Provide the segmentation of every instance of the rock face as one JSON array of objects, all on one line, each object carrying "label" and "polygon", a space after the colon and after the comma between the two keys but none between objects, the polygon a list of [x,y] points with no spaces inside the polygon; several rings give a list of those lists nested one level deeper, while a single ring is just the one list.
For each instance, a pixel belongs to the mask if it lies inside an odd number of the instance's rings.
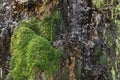
[{"label": "rock face", "polygon": [[[62,60],[61,61],[61,66],[56,76],[55,80],[112,80],[111,75],[111,68],[115,69],[111,65],[115,64],[115,37],[115,32],[116,30],[108,23],[111,23],[109,19],[108,19],[111,14],[110,10],[105,10],[103,11],[108,11],[107,13],[105,12],[104,14],[100,11],[96,9],[96,7],[92,4],[92,0],[60,0],[60,8],[63,18],[63,22],[61,27],[60,28],[61,32],[57,36],[58,41],[54,42],[58,44],[54,46],[64,49],[64,55]],[[9,51],[10,43],[10,38],[14,28],[17,24],[17,22],[21,20],[28,19],[29,17],[34,15],[35,17],[40,18],[44,17],[51,13],[54,9],[58,4],[58,0],[2,0],[2,4],[0,4],[0,10],[1,8],[0,15],[0,44],[0,72],[1,70],[0,78],[4,78],[8,72],[9,63],[10,57],[10,49]],[[36,76],[36,80],[38,77],[40,76]]]},{"label": "rock face", "polygon": [[[115,62],[115,60],[114,59],[110,59],[112,54],[113,58],[115,54],[115,53],[113,49],[112,48],[114,45],[115,44],[111,45],[108,43],[109,39],[108,35],[107,35],[110,30],[110,26],[106,25],[107,24],[108,24],[104,15],[101,11],[97,10],[95,6],[92,4],[92,0],[61,0],[60,5],[61,3],[61,10],[63,17],[63,25],[61,28],[61,35],[57,35],[60,36],[60,37],[58,41],[62,41],[58,43],[62,43],[63,41],[63,48],[65,52],[64,55],[61,65],[60,73],[59,71],[58,74],[57,80],[112,80],[111,73],[111,69],[113,67],[108,64],[114,64]],[[116,33],[113,31],[114,32],[109,35],[113,35]],[[112,63],[108,61],[109,58],[111,62],[112,60]],[[114,35],[113,38],[115,39]],[[114,40],[113,42],[110,43],[114,43]],[[113,53],[110,52],[113,51]]]},{"label": "rock face", "polygon": [[[0,74],[1,72],[0,77],[4,79],[8,72],[9,66],[9,64],[8,64],[10,60],[11,54],[9,53],[11,53],[9,49],[10,49],[10,41],[11,43],[10,39],[15,27],[16,27],[17,23],[22,20],[27,20],[29,17],[34,16],[38,18],[39,18],[45,14],[46,14],[46,16],[51,13],[49,12],[55,9],[52,9],[59,3],[55,0],[50,1],[48,0],[45,1],[41,0],[0,0]],[[46,11],[44,10],[45,8],[46,10]],[[45,2],[47,3],[42,3]]]},{"label": "rock face", "polygon": [[1,52],[0,57],[0,78],[5,79],[6,76],[8,72],[9,68],[9,62],[11,57],[10,46],[11,39],[10,39],[15,27],[16,27],[18,22],[24,20],[26,20],[32,16],[36,17],[41,19],[44,18],[44,15],[47,16],[53,11],[55,6],[57,6],[58,2],[59,1],[53,0],[52,1],[46,0],[47,1],[39,0],[1,0],[0,3],[0,54]]},{"label": "rock face", "polygon": [[[10,52],[11,54],[10,49],[10,44],[11,40],[10,39],[14,29],[16,26],[18,21],[24,19],[28,18],[28,14],[24,13],[24,16],[21,12],[20,14],[22,15],[19,15],[19,12],[16,12],[15,7],[16,7],[15,4],[14,0],[1,0],[0,5],[0,78],[4,79],[6,76],[8,72],[9,68],[9,63],[11,55]],[[22,2],[25,2],[25,0],[22,0]],[[15,1],[19,1],[21,0],[17,0]]]},{"label": "rock face", "polygon": [[12,17],[12,11],[11,4],[12,6],[11,1],[7,0],[9,1],[5,0],[1,0],[0,7],[0,69],[1,67],[0,71],[1,75],[0,73],[0,78],[3,79],[5,78],[8,72],[9,68],[10,54],[10,49],[9,51],[10,45],[10,39],[12,32],[13,29],[16,24],[13,20]]}]

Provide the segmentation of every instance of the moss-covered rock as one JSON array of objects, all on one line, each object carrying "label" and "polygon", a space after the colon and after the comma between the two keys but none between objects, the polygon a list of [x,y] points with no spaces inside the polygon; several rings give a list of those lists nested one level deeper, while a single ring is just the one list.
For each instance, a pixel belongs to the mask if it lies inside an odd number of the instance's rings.
[{"label": "moss-covered rock", "polygon": [[27,71],[29,71],[29,75],[31,75],[31,73],[34,75],[32,80],[34,80],[34,78],[37,73],[33,71],[37,71],[34,69],[38,68],[40,68],[36,70],[40,70],[39,69],[42,71],[48,73],[45,75],[49,75],[53,76],[51,75],[56,71],[59,66],[60,54],[61,53],[57,52],[56,51],[49,43],[45,38],[38,36],[37,37],[31,40],[28,46],[27,58],[27,62],[29,70]]},{"label": "moss-covered rock", "polygon": [[19,50],[23,49],[21,50],[25,49],[26,46],[30,40],[36,36],[34,31],[28,28],[29,27],[24,27],[22,26],[16,29],[15,30],[13,35],[11,39],[11,50],[13,54],[18,53],[17,49],[18,50]]},{"label": "moss-covered rock", "polygon": [[20,23],[20,26],[28,27],[32,30],[38,35],[42,35],[41,36],[46,38],[47,40],[52,41],[54,38],[54,36],[56,32],[56,29],[57,31],[61,23],[61,15],[59,11],[57,10],[55,11],[50,15],[46,17],[45,18],[40,20],[33,17],[27,21],[25,21]]},{"label": "moss-covered rock", "polygon": [[59,50],[57,50],[50,45],[49,41],[44,38],[45,37],[38,36],[34,33],[35,32],[30,29],[25,27],[22,27],[22,26],[17,29],[16,29],[14,34],[12,38],[11,49],[11,50],[13,53],[11,63],[11,69],[10,73],[12,76],[13,80],[34,80],[35,76],[36,75],[38,71],[35,71],[37,67],[37,70],[40,70],[40,72],[45,72],[47,76],[48,75],[53,74],[57,69],[59,66],[60,55],[62,55],[57,51]]},{"label": "moss-covered rock", "polygon": [[92,0],[93,4],[96,5],[97,8],[100,8],[102,5],[103,7],[103,5],[105,1],[103,0]]},{"label": "moss-covered rock", "polygon": [[29,20],[21,23],[15,30],[12,36],[11,41],[11,47],[12,57],[11,61],[10,72],[7,77],[6,80],[9,80],[9,78],[13,80],[36,80],[36,74],[37,76],[39,72],[40,73],[39,75],[43,73],[46,75],[43,77],[52,78],[51,76],[53,76],[58,68],[59,68],[59,64],[61,55],[61,52],[58,50],[54,48],[50,45],[50,41],[52,41],[55,33],[55,28],[56,30],[58,26],[59,28],[60,22],[60,17],[59,12],[56,12],[54,13],[48,17],[47,17],[43,20],[38,20],[34,18],[32,18]]}]

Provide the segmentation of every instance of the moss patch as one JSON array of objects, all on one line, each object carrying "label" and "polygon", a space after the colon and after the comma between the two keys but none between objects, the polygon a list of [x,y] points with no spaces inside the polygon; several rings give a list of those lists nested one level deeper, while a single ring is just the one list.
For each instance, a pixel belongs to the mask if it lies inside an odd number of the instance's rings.
[{"label": "moss patch", "polygon": [[33,17],[27,21],[22,22],[21,21],[20,26],[28,27],[32,30],[38,35],[42,35],[41,36],[46,38],[47,40],[52,41],[54,38],[55,32],[56,34],[56,28],[58,30],[59,27],[61,23],[61,15],[59,11],[57,10],[55,11],[50,15],[41,20],[39,20]]},{"label": "moss patch", "polygon": [[39,73],[43,73],[43,71],[46,76],[53,76],[58,68],[59,68],[60,59],[61,55],[61,52],[57,49],[53,48],[50,44],[50,40],[51,42],[55,33],[55,28],[56,30],[58,26],[59,28],[60,22],[60,18],[58,10],[57,12],[55,12],[51,15],[43,20],[38,20],[34,18],[32,18],[29,20],[21,23],[15,30],[12,36],[11,41],[11,49],[12,55],[11,64],[10,68],[11,68],[10,72],[7,77],[6,80],[12,79],[13,80],[35,80],[36,77],[35,76]]}]

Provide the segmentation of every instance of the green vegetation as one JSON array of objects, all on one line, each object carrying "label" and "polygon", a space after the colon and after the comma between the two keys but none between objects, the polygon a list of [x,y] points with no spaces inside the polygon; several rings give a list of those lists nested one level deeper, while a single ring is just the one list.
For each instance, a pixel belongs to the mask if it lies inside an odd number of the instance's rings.
[{"label": "green vegetation", "polygon": [[92,0],[92,2],[97,6],[95,7],[100,8],[103,3],[104,5],[104,0]]},{"label": "green vegetation", "polygon": [[106,55],[104,55],[100,57],[99,63],[102,65],[108,64],[107,63],[108,56]]},{"label": "green vegetation", "polygon": [[[120,52],[120,45],[119,47],[120,41],[120,35],[119,37],[120,33],[120,26],[119,28],[120,24],[120,18],[119,20],[120,14],[120,5],[119,0],[110,0],[112,1],[108,0],[93,0],[93,2],[99,10],[100,8],[101,10],[107,8],[105,9],[110,8],[111,10],[111,14],[109,16],[110,20],[111,18],[111,23],[109,23],[112,27],[112,29],[110,28],[107,29],[106,36],[107,37],[106,40],[105,40],[108,45],[111,49],[112,53],[113,51],[112,56],[113,54],[116,55],[116,59],[115,61],[109,57],[111,57],[110,55],[112,54],[105,54],[100,57],[99,63],[102,64],[106,64],[110,66],[112,68],[111,71],[113,79],[114,80],[119,80],[120,78],[120,72],[118,68],[118,66],[120,63],[120,58],[119,60]],[[117,44],[114,44],[114,40],[116,43]],[[109,9],[108,11],[110,11]],[[113,34],[114,32],[114,36]]]},{"label": "green vegetation", "polygon": [[55,34],[55,31],[58,30],[59,27],[61,23],[61,15],[59,11],[53,11],[55,12],[51,13],[51,15],[50,15],[44,19],[43,20],[39,20],[35,18],[32,18],[27,21],[22,22],[21,21],[20,26],[29,27],[31,30],[36,31],[34,32],[38,35],[40,35],[46,38],[47,40],[52,41]]},{"label": "green vegetation", "polygon": [[115,12],[116,14],[115,21],[117,28],[117,37],[116,42],[117,46],[116,51],[116,67],[117,75],[117,79],[115,80],[119,80],[120,78],[120,72],[119,68],[120,60],[120,2],[116,7]]},{"label": "green vegetation", "polygon": [[13,36],[12,34],[11,43],[11,47],[12,57],[11,61],[10,72],[7,77],[6,80],[35,80],[38,73],[43,73],[47,76],[54,76],[56,72],[59,67],[60,60],[61,54],[60,50],[54,48],[50,45],[50,41],[52,41],[55,33],[55,28],[56,30],[58,26],[59,28],[60,22],[60,13],[57,11],[51,15],[43,20],[38,20],[34,18],[31,18],[30,20],[20,23],[18,27],[15,30]]},{"label": "green vegetation", "polygon": [[[10,72],[7,77],[6,80],[39,80],[35,78],[39,75],[40,77],[43,73],[44,74],[45,80],[48,78],[52,78],[52,80],[56,72],[59,67],[61,54],[61,51],[57,49],[50,45],[50,41],[51,43],[54,39],[54,36],[59,29],[59,25],[61,24],[61,16],[59,11],[55,11],[48,16],[43,19],[40,20],[33,17],[26,21],[21,22],[14,32],[11,39],[11,47],[12,57],[11,61]],[[105,46],[109,47],[108,51],[114,51],[110,54],[107,54],[110,52],[101,52],[101,47],[97,47],[95,52],[95,56],[99,55],[98,59],[99,58],[98,64],[103,65],[108,65],[111,67],[111,71],[110,75],[112,73],[113,80],[119,80],[120,78],[120,72],[116,72],[118,71],[118,66],[120,63],[120,58],[119,60],[120,52],[120,48],[119,43],[120,45],[120,39],[119,35],[120,30],[119,26],[120,24],[120,20],[118,19],[116,19],[120,17],[120,2],[116,7],[112,7],[110,18],[111,22],[112,22],[113,22],[114,26],[110,22],[111,27],[113,28],[108,28],[109,26],[107,27],[105,37],[106,35],[105,42],[108,44]],[[107,6],[108,0],[93,0],[94,5],[95,4],[97,8],[101,9],[108,6],[109,5],[110,6],[113,2],[115,0],[112,0]],[[113,27],[117,28],[115,30],[118,35],[115,37],[115,41],[116,41],[115,47],[117,46],[116,50],[115,50],[113,42],[115,42],[113,40],[114,36],[111,29],[115,29]],[[77,66],[76,73],[79,78],[81,76],[77,74],[81,74],[81,66]],[[115,60],[112,59],[112,55],[113,54],[116,53],[116,55],[117,59]],[[65,77],[66,77],[68,73],[67,72],[65,67],[63,75],[66,75]],[[42,0],[44,3],[45,4],[49,3],[50,0]],[[114,21],[114,13],[115,11],[117,16],[116,16]],[[105,25],[109,25],[108,23]],[[103,54],[100,53],[105,53]],[[80,65],[82,64],[81,62]]]}]

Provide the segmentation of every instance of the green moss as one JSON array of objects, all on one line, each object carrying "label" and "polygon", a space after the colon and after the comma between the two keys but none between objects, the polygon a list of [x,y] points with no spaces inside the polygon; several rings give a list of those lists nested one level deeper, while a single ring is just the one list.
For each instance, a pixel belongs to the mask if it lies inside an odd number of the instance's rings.
[{"label": "green moss", "polygon": [[[21,27],[17,28],[19,29],[15,31],[15,36],[14,34],[12,38],[13,39],[11,45],[12,45],[11,47],[13,54],[11,62],[11,72],[10,72],[12,75],[13,80],[34,80],[34,76],[37,74],[35,70],[36,66],[42,73],[42,71],[46,72],[46,75],[54,74],[54,73],[57,69],[59,66],[59,62],[61,54],[60,55],[59,51],[54,48],[50,45],[49,41],[44,38],[40,36],[35,35],[35,33],[31,31],[31,30],[21,26]],[[20,36],[18,37],[19,36],[16,37],[16,35],[18,35]],[[32,32],[31,34],[28,32]],[[13,41],[16,40],[16,42]],[[28,38],[30,39],[25,39]],[[18,34],[17,32],[18,30]],[[27,31],[27,35],[26,33]]]},{"label": "green moss", "polygon": [[53,13],[42,20],[39,20],[33,17],[27,21],[21,22],[20,26],[28,27],[32,30],[36,32],[35,33],[38,35],[40,35],[46,38],[47,40],[52,41],[54,38],[54,36],[56,32],[56,29],[57,31],[61,23],[61,15],[59,11],[54,11]]},{"label": "green moss", "polygon": [[17,50],[24,49],[25,49],[26,46],[30,40],[36,36],[34,31],[33,31],[30,29],[26,27],[21,27],[23,26],[20,27],[15,30],[13,35],[11,39],[11,50],[13,53],[14,54],[18,52]]},{"label": "green moss", "polygon": [[27,80],[27,66],[26,57],[27,57],[24,51],[18,51],[20,52],[16,52],[18,53],[13,56],[15,57],[12,57],[11,66],[11,72],[10,72],[12,75],[13,80]]},{"label": "green moss", "polygon": [[102,5],[103,7],[104,1],[105,0],[92,0],[94,5],[96,5],[97,8],[100,8]]},{"label": "green moss", "polygon": [[27,75],[26,76],[27,65],[25,64],[27,64],[26,60],[27,54],[26,56],[27,50],[26,46],[27,46],[30,40],[36,36],[35,33],[35,32],[30,29],[26,27],[21,27],[23,26],[16,28],[13,35],[11,39],[11,51],[13,54],[12,53],[11,68],[11,74],[13,74],[15,75],[12,75],[13,79],[14,80],[25,80]]},{"label": "green moss", "polygon": [[[38,68],[42,70],[40,71],[44,71],[49,74],[49,75],[54,73],[56,70],[58,66],[59,68],[60,53],[56,52],[56,51],[49,43],[46,39],[40,36],[37,37],[31,40],[28,46],[28,50],[27,55],[28,55],[27,57],[27,61],[29,70],[29,74],[31,74],[34,70],[32,69]],[[33,73],[34,75],[36,74],[34,73]]]},{"label": "green moss", "polygon": [[47,17],[43,20],[38,20],[34,18],[32,18],[29,20],[21,23],[15,30],[12,36],[11,41],[11,47],[12,57],[10,65],[10,72],[6,80],[9,80],[9,78],[13,80],[35,80],[35,76],[36,76],[38,72],[43,72],[48,76],[53,76],[59,66],[60,59],[61,55],[61,52],[60,51],[56,49],[51,46],[49,41],[52,41],[53,37],[55,33],[55,28],[59,26],[58,23],[60,24],[58,17],[58,12],[56,12],[54,13],[48,17]]},{"label": "green moss", "polygon": [[99,62],[102,66],[103,65],[107,64],[108,60],[108,55],[102,55],[100,58]]}]

